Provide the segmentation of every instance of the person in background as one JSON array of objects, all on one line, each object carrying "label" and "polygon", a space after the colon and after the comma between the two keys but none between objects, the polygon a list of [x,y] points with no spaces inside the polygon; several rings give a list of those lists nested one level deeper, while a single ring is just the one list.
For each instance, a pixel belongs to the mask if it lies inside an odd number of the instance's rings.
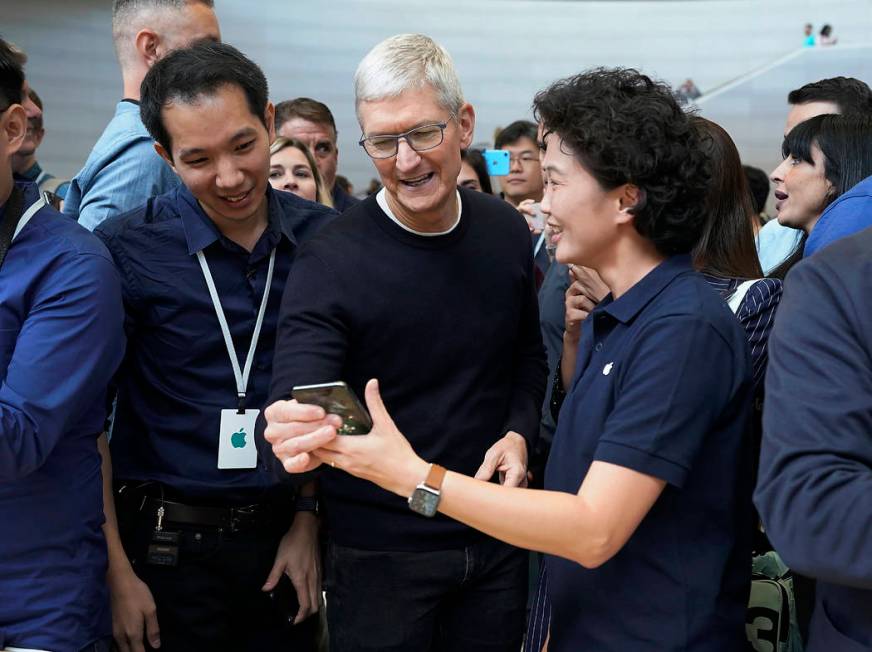
[{"label": "person in background", "polygon": [[821,29],[819,36],[819,44],[822,46],[829,46],[836,45],[838,41],[837,38],[832,36],[832,26],[826,23]]},{"label": "person in background", "polygon": [[807,652],[861,652],[872,648],[872,558],[869,553],[869,534],[872,522],[872,332],[872,228],[837,241],[795,267],[789,277],[770,343],[770,362],[767,376],[763,443],[755,501],[769,538],[790,567],[817,580],[814,610],[805,648]]},{"label": "person in background", "polygon": [[813,31],[813,25],[810,23],[806,23],[804,27],[804,34],[803,47],[814,47],[816,43]]},{"label": "person in background", "polygon": [[[787,115],[784,133],[786,134],[795,126],[806,119],[823,114],[853,114],[868,115],[872,114],[872,91],[866,83],[854,78],[836,77],[821,80],[807,84],[789,93],[788,98],[790,109]],[[778,219],[771,219],[758,233],[758,252],[762,269],[768,275],[798,249],[803,233],[799,230],[780,225]]]},{"label": "person in background", "polygon": [[751,195],[752,203],[754,211],[754,216],[751,221],[756,243],[759,232],[769,219],[766,213],[766,205],[771,189],[770,182],[768,176],[762,169],[747,165],[742,165]]},{"label": "person in background", "polygon": [[354,196],[354,188],[352,184],[348,178],[342,175],[336,175],[336,183],[345,193],[349,195]]},{"label": "person in background", "polygon": [[709,158],[711,166],[711,179],[705,203],[705,224],[702,234],[693,251],[694,266],[729,305],[745,330],[751,353],[755,388],[761,392],[768,358],[767,343],[782,292],[782,282],[777,279],[763,278],[754,242],[753,225],[758,220],[738,151],[728,133],[714,122],[695,116],[690,120],[699,133],[703,150]]},{"label": "person in background", "polygon": [[27,92],[23,70],[16,52],[0,38],[0,316],[0,517],[3,523],[0,552],[0,649],[50,650],[54,652],[110,652],[111,620],[106,580],[107,561],[106,542],[102,533],[101,462],[97,442],[107,415],[107,387],[124,354],[123,310],[119,275],[106,248],[90,233],[45,204],[35,183],[13,180],[12,158],[28,139],[29,117],[22,104]]},{"label": "person in background", "polygon": [[273,142],[270,148],[270,165],[269,182],[274,189],[288,191],[310,201],[316,201],[326,206],[332,207],[332,198],[323,183],[314,158],[306,145],[299,140],[280,137]]},{"label": "person in background", "polygon": [[337,131],[333,114],[325,104],[311,98],[301,97],[277,103],[276,108],[276,132],[278,136],[297,139],[307,145],[315,158],[323,183],[332,195],[333,205],[340,214],[359,201],[336,183],[338,159]]},{"label": "person in background", "polygon": [[482,155],[481,150],[471,148],[462,150],[461,155],[461,169],[458,178],[458,186],[467,188],[489,194],[493,194],[492,184],[488,173],[486,164]]},{"label": "person in background", "polygon": [[525,200],[536,202],[542,201],[543,185],[540,164],[539,147],[537,143],[537,127],[535,123],[525,120],[517,120],[500,131],[496,138],[495,149],[508,151],[510,155],[510,170],[508,175],[500,178],[500,185],[504,199],[516,207]]},{"label": "person in background", "polygon": [[803,236],[794,253],[777,268],[772,275],[783,278],[794,264],[804,255],[807,242],[814,233],[816,246],[820,248],[840,237],[856,232],[872,222],[868,209],[872,204],[872,181],[866,178],[872,176],[872,117],[855,115],[847,116],[824,114],[809,119],[793,128],[785,137],[782,149],[785,159],[772,173],[778,221],[782,224],[801,231]]},{"label": "person in background", "polygon": [[40,190],[53,193],[63,200],[69,185],[69,181],[58,179],[43,169],[36,159],[36,152],[45,137],[44,120],[44,112],[42,100],[31,87],[28,92],[29,101],[39,109],[39,113],[28,117],[28,130],[24,145],[13,157],[12,161],[14,173],[18,179],[25,179],[34,182]]},{"label": "person in background", "polygon": [[178,177],[154,150],[154,142],[142,123],[139,113],[140,86],[148,70],[171,50],[185,47],[198,40],[220,41],[220,32],[212,0],[114,0],[112,7],[112,33],[115,50],[121,69],[123,85],[123,99],[118,103],[113,117],[94,146],[84,166],[72,180],[64,202],[63,210],[91,231],[108,218],[138,208],[150,198],[176,188],[180,183]]}]

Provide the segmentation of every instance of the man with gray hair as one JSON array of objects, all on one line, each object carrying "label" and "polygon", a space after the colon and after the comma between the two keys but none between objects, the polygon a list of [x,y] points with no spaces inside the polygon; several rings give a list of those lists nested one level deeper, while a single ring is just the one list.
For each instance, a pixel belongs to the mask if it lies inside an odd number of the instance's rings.
[{"label": "man with gray hair", "polygon": [[527,455],[535,442],[546,377],[528,229],[520,213],[498,198],[457,187],[461,154],[473,139],[474,109],[466,103],[449,53],[426,36],[406,34],[384,40],[363,59],[355,75],[356,112],[363,133],[360,143],[377,168],[384,189],[353,207],[300,248],[284,294],[279,321],[265,436],[288,473],[307,472],[319,466],[340,421],[320,408],[288,400],[295,386],[344,380],[360,397],[369,378],[378,378],[385,403],[414,446],[432,465],[413,496],[406,501],[344,473],[341,462],[322,467],[320,484],[326,516],[328,545],[325,568],[331,650],[451,650],[514,651],[520,649],[526,600],[527,554],[436,514],[443,467],[516,487],[527,482]]},{"label": "man with gray hair", "polygon": [[123,99],[118,103],[114,116],[95,145],[84,166],[72,181],[65,198],[64,211],[92,231],[108,217],[126,212],[138,207],[151,197],[171,190],[180,184],[176,175],[154,150],[153,141],[141,121],[139,107],[141,83],[151,66],[170,51],[185,47],[198,40],[221,40],[213,0],[113,0],[113,41],[123,78]]}]

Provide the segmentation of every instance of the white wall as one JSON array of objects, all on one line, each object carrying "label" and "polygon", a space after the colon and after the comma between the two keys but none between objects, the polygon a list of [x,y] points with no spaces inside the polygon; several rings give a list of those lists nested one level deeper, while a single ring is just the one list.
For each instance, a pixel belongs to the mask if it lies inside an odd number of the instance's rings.
[{"label": "white wall", "polygon": [[[803,23],[831,22],[842,42],[860,42],[872,35],[872,4],[866,0],[720,0],[581,2],[534,0],[329,0],[215,0],[224,39],[243,50],[266,70],[274,102],[305,94],[324,101],[334,110],[340,134],[340,170],[360,188],[375,172],[356,142],[360,133],[354,117],[351,81],[354,69],[367,50],[384,37],[406,31],[423,31],[443,43],[454,56],[466,94],[479,115],[475,140],[490,140],[496,127],[528,115],[533,94],[555,79],[597,65],[632,65],[675,84],[691,76],[703,90],[714,88],[786,53],[800,44]],[[111,46],[109,0],[0,0],[3,35],[29,52],[28,78],[46,102],[46,139],[39,157],[49,170],[66,176],[76,172],[111,114],[120,94],[120,77]],[[729,128],[738,141],[755,132],[751,98],[736,99]]]}]

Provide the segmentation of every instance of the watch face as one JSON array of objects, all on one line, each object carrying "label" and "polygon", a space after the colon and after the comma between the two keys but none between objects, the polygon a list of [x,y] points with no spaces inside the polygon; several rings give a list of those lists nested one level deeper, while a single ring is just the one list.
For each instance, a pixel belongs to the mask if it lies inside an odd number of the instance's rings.
[{"label": "watch face", "polygon": [[431,517],[436,514],[439,501],[439,494],[426,488],[418,487],[409,499],[409,505],[412,510],[424,516]]}]

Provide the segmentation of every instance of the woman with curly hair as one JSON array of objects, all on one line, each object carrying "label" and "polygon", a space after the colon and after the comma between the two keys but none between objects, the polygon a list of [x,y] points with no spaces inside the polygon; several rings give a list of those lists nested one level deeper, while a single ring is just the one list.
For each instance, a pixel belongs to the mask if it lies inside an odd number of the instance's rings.
[{"label": "woman with curly hair", "polygon": [[[733,652],[743,648],[745,612],[750,583],[750,457],[745,436],[751,407],[752,373],[744,332],[718,295],[694,269],[690,254],[704,227],[709,165],[697,133],[667,87],[633,70],[598,69],[554,83],[534,99],[544,150],[543,168],[546,184],[542,208],[552,229],[557,261],[594,268],[610,291],[579,328],[573,324],[565,338],[564,371],[572,372],[545,474],[545,491],[506,487],[447,471],[420,458],[389,418],[374,379],[366,386],[366,399],[374,424],[369,436],[336,436],[337,417],[313,410],[312,429],[303,436],[317,458],[402,496],[419,512],[422,504],[514,545],[546,553],[547,594],[552,607],[549,650]],[[300,456],[299,448],[274,441],[274,451],[291,467]],[[484,460],[500,471],[502,459]]]}]

